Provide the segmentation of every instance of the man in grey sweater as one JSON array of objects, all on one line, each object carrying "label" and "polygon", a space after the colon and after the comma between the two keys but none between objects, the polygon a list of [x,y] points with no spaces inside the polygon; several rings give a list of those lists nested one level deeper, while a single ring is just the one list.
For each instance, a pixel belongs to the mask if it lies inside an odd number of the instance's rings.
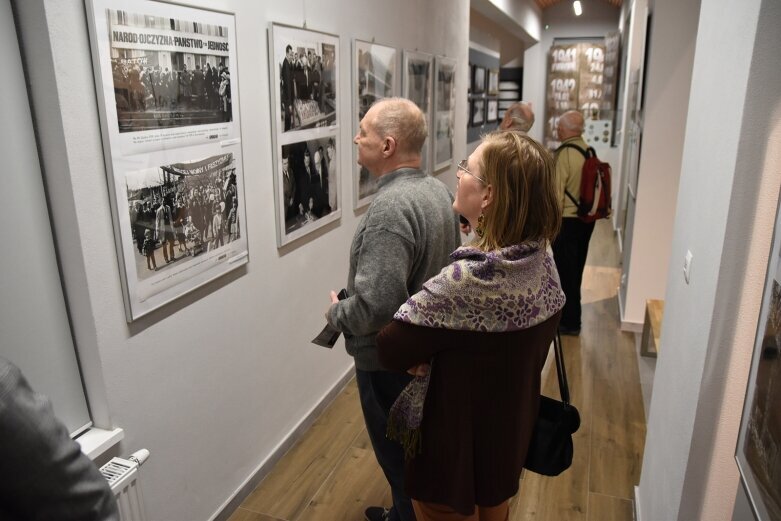
[{"label": "man in grey sweater", "polygon": [[444,184],[421,171],[421,149],[428,134],[425,119],[419,108],[411,101],[399,98],[389,98],[376,102],[364,116],[354,141],[358,148],[358,163],[378,178],[378,191],[357,229],[351,247],[346,299],[339,301],[331,291],[332,304],[326,315],[329,324],[345,334],[347,352],[355,358],[357,384],[367,429],[378,461],[390,483],[394,503],[392,508],[371,507],[366,510],[366,520],[415,520],[411,502],[404,492],[403,480],[404,460],[402,447],[385,436],[389,409],[412,376],[385,371],[379,363],[375,338],[378,331],[391,320],[397,309],[429,279],[449,263],[449,255],[460,243],[458,219],[452,208],[453,196]]}]

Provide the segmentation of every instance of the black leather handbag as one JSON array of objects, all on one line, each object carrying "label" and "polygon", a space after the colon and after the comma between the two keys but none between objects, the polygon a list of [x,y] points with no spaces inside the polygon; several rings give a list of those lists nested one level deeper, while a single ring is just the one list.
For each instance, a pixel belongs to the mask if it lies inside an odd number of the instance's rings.
[{"label": "black leather handbag", "polygon": [[569,402],[570,398],[560,339],[558,332],[554,340],[554,348],[561,399],[560,401],[541,395],[539,412],[525,462],[524,467],[533,472],[548,476],[557,476],[571,466],[573,455],[573,447],[572,434],[576,432],[580,425],[580,417],[576,408]]}]

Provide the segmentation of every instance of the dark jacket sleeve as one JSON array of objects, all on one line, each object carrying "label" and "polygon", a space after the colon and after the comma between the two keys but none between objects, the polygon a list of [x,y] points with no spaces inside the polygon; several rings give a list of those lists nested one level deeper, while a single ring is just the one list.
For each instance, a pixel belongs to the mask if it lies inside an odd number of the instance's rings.
[{"label": "dark jacket sleeve", "polygon": [[48,398],[34,392],[17,367],[0,358],[0,461],[0,488],[0,519],[41,520],[45,519],[93,521],[119,520],[118,508],[113,494],[106,480],[90,459],[81,450],[79,445],[71,439],[65,427],[55,416]]},{"label": "dark jacket sleeve", "polygon": [[411,367],[430,360],[433,355],[445,349],[449,344],[447,338],[456,332],[445,329],[419,326],[396,320],[393,321],[381,329],[377,337],[378,354],[381,365],[388,370],[399,371],[405,371]]}]

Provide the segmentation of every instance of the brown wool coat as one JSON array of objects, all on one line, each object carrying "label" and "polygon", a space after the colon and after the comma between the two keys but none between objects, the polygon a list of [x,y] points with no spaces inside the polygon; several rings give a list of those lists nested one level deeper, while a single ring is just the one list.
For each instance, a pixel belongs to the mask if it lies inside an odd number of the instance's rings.
[{"label": "brown wool coat", "polygon": [[447,505],[466,516],[473,513],[475,505],[494,506],[515,495],[539,405],[540,375],[558,324],[560,312],[544,322],[524,330],[502,333],[490,333],[429,328],[395,320],[381,330],[377,337],[380,362],[386,369],[402,371],[433,358],[432,373],[424,407],[423,421],[421,426],[422,452],[405,464],[405,489],[409,496],[420,501]]}]

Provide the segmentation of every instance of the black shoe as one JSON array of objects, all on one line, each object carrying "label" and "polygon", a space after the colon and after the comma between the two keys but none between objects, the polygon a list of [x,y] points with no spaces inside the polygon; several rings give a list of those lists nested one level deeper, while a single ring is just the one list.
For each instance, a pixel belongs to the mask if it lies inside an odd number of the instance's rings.
[{"label": "black shoe", "polygon": [[390,517],[390,510],[385,508],[376,506],[371,506],[373,507],[368,507],[365,511],[365,521],[387,521]]},{"label": "black shoe", "polygon": [[578,336],[580,333],[580,328],[569,328],[565,326],[560,326],[558,327],[558,331],[561,335]]}]

